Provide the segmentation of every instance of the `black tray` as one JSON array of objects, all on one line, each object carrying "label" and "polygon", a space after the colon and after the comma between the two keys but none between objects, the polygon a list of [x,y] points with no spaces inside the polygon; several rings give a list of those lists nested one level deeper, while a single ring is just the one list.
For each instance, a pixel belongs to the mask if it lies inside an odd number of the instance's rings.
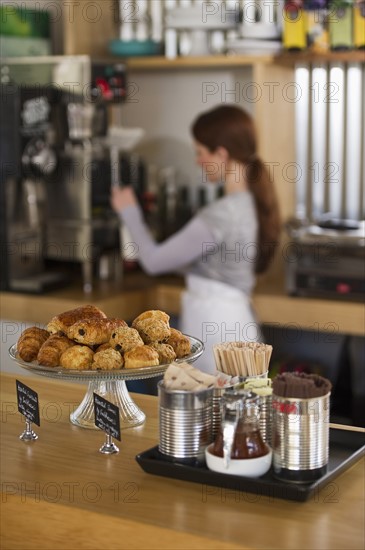
[{"label": "black tray", "polygon": [[326,474],[314,482],[299,484],[284,482],[274,477],[272,468],[264,475],[258,478],[252,478],[223,474],[209,470],[204,463],[186,464],[166,459],[158,450],[158,445],[137,455],[136,460],[145,472],[161,476],[225,488],[237,491],[250,493],[288,500],[305,501],[331,482],[335,478],[359,459],[365,452],[365,433],[337,429],[330,429],[329,461]]}]

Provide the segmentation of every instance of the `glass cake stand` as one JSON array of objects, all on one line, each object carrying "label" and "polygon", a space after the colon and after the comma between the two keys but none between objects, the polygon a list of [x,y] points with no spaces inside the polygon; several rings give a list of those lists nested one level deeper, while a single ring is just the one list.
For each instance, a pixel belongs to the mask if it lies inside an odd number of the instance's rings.
[{"label": "glass cake stand", "polygon": [[[46,367],[34,362],[26,362],[18,357],[16,343],[9,350],[10,357],[20,366],[36,374],[50,378],[74,381],[88,381],[88,389],[81,403],[70,415],[70,421],[77,426],[90,429],[97,429],[94,423],[94,405],[93,396],[94,392],[119,407],[120,415],[120,428],[125,429],[143,424],[146,417],[144,413],[133,400],[126,385],[126,381],[149,379],[163,374],[169,365],[163,364],[156,366],[136,369],[104,370],[70,370],[59,367]],[[196,338],[188,336],[191,346],[191,354],[181,359],[176,359],[178,363],[185,362],[192,363],[201,356],[204,350],[204,344]]]}]

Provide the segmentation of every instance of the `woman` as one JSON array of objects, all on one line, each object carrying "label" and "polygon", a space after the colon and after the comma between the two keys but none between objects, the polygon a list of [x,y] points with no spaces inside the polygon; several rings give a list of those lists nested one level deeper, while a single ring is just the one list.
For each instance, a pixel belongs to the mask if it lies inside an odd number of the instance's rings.
[{"label": "woman", "polygon": [[273,184],[263,163],[257,155],[256,135],[252,117],[236,106],[222,105],[200,115],[193,124],[192,129],[195,145],[197,162],[203,169],[208,180],[212,182],[222,181],[224,185],[224,196],[200,210],[190,222],[174,235],[162,243],[156,244],[144,222],[135,196],[130,188],[113,188],[111,203],[129,229],[134,242],[138,245],[140,263],[147,273],[155,275],[184,268],[187,288],[182,297],[181,331],[199,338],[204,342],[205,352],[196,364],[203,370],[212,373],[216,371],[212,349],[213,344],[230,340],[261,341],[261,333],[249,300],[255,283],[255,275],[266,270],[278,244],[280,229],[280,216]]}]

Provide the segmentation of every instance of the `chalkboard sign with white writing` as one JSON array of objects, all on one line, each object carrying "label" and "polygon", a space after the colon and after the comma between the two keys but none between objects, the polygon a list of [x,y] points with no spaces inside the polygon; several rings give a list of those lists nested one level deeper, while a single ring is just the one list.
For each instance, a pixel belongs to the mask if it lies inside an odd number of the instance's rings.
[{"label": "chalkboard sign with white writing", "polygon": [[33,390],[24,384],[17,380],[16,381],[17,395],[18,407],[18,411],[25,416],[27,420],[40,426],[39,405],[38,398],[38,394]]},{"label": "chalkboard sign with white writing", "polygon": [[120,429],[120,415],[118,407],[95,393],[93,395],[94,399],[94,403],[95,425],[109,435],[114,438],[120,441],[121,440]]}]

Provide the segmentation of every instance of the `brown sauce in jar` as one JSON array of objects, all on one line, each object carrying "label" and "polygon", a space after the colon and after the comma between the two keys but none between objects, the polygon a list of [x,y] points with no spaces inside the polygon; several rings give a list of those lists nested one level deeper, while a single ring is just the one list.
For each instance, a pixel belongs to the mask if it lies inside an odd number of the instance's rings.
[{"label": "brown sauce in jar", "polygon": [[[239,423],[236,430],[232,447],[231,456],[232,459],[237,459],[258,458],[269,453],[269,448],[263,440],[260,432],[258,429],[254,429],[250,426],[243,426]],[[223,458],[223,433],[221,429],[211,449],[211,453],[216,456]]]}]

